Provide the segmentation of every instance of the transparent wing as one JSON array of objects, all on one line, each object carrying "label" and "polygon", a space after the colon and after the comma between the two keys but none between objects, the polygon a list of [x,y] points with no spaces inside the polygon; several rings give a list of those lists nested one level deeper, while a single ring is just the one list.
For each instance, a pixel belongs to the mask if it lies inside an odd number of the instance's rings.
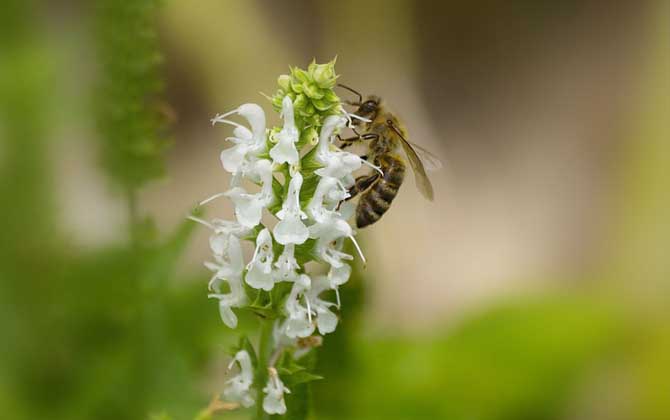
[{"label": "transparent wing", "polygon": [[401,142],[414,173],[416,185],[418,189],[424,197],[431,201],[433,200],[434,194],[432,185],[427,175],[423,164],[412,145],[405,138],[399,128],[392,124],[390,124],[391,128],[396,132],[402,141]]},{"label": "transparent wing", "polygon": [[435,171],[439,170],[443,168],[443,164],[441,160],[436,156],[432,153],[424,148],[413,142],[409,142],[414,150],[419,157],[427,171]]}]

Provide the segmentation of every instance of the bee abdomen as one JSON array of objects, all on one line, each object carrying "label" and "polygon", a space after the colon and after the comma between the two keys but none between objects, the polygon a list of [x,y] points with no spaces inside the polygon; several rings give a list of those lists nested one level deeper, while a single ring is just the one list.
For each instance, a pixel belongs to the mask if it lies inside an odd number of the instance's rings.
[{"label": "bee abdomen", "polygon": [[383,181],[381,181],[385,183],[389,186],[397,190],[401,185],[404,179],[405,167],[404,163],[400,160],[391,156],[384,156],[384,160],[381,160],[382,166],[382,171],[384,172]]},{"label": "bee abdomen", "polygon": [[382,169],[384,176],[380,179],[366,192],[362,196],[357,207],[356,216],[357,227],[361,228],[374,223],[389,209],[391,203],[397,195],[399,188],[403,181],[405,168],[402,162],[392,157],[386,157],[382,162]]},{"label": "bee abdomen", "polygon": [[376,212],[372,207],[371,203],[366,199],[369,193],[365,193],[361,198],[356,209],[356,223],[358,228],[362,228],[371,224],[372,224],[381,218],[381,214]]}]

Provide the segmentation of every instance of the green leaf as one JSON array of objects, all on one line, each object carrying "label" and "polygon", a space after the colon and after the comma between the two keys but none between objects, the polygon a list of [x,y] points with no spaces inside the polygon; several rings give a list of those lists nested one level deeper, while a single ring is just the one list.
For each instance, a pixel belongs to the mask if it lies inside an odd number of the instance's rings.
[{"label": "green leaf", "polygon": [[294,255],[298,264],[303,265],[307,262],[314,260],[314,247],[316,243],[315,239],[310,238],[304,243],[296,246]]},{"label": "green leaf", "polygon": [[280,282],[276,283],[271,292],[271,297],[273,306],[276,314],[282,314],[284,304],[292,287],[292,282]]},{"label": "green leaf", "polygon": [[305,384],[310,382],[323,379],[323,377],[309,372],[305,370],[295,372],[295,373],[287,377],[285,383],[289,389],[296,386],[301,384]]},{"label": "green leaf", "polygon": [[302,187],[300,191],[300,204],[303,209],[313,197],[319,182],[321,178],[314,174],[305,176]]}]

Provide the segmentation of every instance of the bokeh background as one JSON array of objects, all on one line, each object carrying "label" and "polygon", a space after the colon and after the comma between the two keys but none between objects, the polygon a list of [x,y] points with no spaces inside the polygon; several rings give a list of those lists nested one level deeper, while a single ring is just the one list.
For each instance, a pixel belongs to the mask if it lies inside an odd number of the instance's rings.
[{"label": "bokeh background", "polygon": [[[269,105],[259,92],[273,93],[277,77],[291,65],[305,66],[314,58],[323,63],[336,55],[341,80],[363,92],[380,94],[406,123],[412,140],[431,150],[445,162],[444,170],[430,174],[437,193],[433,204],[422,199],[409,179],[383,221],[359,234],[369,261],[342,290],[341,325],[319,352],[317,372],[327,378],[312,386],[313,419],[593,420],[670,419],[670,3],[664,0],[632,2],[567,1],[441,2],[399,0],[337,1],[114,0],[80,1],[3,0],[0,19],[0,417],[8,419],[142,419],[165,412],[177,419],[192,418],[225,383],[228,347],[237,337],[220,322],[215,303],[206,299],[207,231],[183,220],[199,200],[226,188],[228,180],[217,159],[228,130],[210,125],[210,117],[249,101]],[[231,207],[223,199],[207,208],[205,216],[231,217]],[[241,330],[253,331],[256,324],[251,316],[243,317]],[[220,418],[247,418],[249,413],[223,413]]]}]

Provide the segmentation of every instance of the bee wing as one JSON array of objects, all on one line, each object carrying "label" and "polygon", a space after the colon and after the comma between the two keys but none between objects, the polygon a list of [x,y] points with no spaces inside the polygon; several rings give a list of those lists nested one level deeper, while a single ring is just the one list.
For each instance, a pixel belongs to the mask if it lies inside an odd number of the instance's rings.
[{"label": "bee wing", "polygon": [[400,137],[402,146],[405,151],[415,176],[416,186],[423,196],[430,201],[433,201],[434,194],[432,185],[427,175],[423,164],[412,144],[407,141],[399,128],[394,125],[390,120],[389,125],[396,133]]},{"label": "bee wing", "polygon": [[431,152],[413,142],[408,141],[424,165],[424,168],[428,171],[435,171],[439,170],[443,168],[443,164],[441,160]]}]

